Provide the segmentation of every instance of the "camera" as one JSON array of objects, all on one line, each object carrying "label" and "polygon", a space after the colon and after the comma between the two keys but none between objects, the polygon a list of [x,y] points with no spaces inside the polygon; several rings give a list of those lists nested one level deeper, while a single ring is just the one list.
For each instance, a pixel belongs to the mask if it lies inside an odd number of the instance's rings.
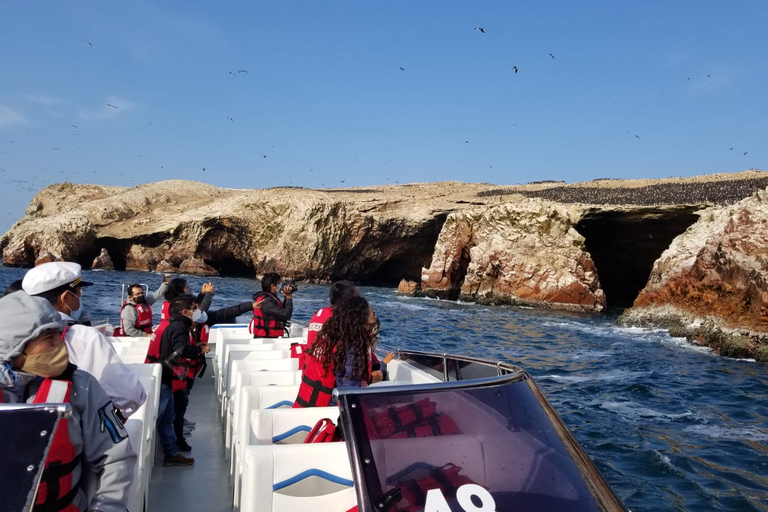
[{"label": "camera", "polygon": [[282,292],[286,294],[290,294],[294,293],[299,290],[298,289],[298,284],[294,281],[289,281],[282,283],[281,288]]}]

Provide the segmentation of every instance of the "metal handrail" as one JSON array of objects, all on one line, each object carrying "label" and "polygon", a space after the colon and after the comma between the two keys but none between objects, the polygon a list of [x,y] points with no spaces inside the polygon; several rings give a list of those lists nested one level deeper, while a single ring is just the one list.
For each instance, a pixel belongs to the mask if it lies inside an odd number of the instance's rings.
[{"label": "metal handrail", "polygon": [[398,350],[397,353],[399,359],[401,354],[440,358],[443,360],[443,382],[448,381],[447,364],[449,360],[475,363],[491,367],[495,367],[499,376],[511,373],[525,373],[521,367],[513,364],[498,360],[491,360],[467,356],[460,356],[443,353],[437,353],[408,350]]}]

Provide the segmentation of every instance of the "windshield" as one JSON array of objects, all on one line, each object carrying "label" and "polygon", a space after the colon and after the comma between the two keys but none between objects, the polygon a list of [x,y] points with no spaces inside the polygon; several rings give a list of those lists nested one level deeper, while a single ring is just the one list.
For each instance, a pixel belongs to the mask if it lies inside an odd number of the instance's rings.
[{"label": "windshield", "polygon": [[442,389],[360,392],[341,395],[341,404],[351,452],[358,455],[360,484],[369,510],[409,511],[480,511],[513,512],[625,510],[620,504],[557,417],[530,378],[526,375],[494,385]]},{"label": "windshield", "polygon": [[0,404],[0,478],[0,495],[2,502],[2,510],[28,510],[27,506],[31,503],[40,478],[44,459],[60,415],[68,415],[69,408],[43,405]]}]

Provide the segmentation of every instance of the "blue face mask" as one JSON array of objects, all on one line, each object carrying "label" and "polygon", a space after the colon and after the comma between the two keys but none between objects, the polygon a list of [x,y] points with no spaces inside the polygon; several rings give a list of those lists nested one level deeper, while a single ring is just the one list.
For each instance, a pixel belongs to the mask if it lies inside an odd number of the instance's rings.
[{"label": "blue face mask", "polygon": [[195,310],[192,317],[192,321],[195,323],[205,323],[207,320],[207,313],[198,309],[195,309]]},{"label": "blue face mask", "polygon": [[78,308],[75,310],[70,310],[70,315],[69,315],[72,319],[76,321],[79,320],[83,310],[83,299],[82,297],[78,297]]}]

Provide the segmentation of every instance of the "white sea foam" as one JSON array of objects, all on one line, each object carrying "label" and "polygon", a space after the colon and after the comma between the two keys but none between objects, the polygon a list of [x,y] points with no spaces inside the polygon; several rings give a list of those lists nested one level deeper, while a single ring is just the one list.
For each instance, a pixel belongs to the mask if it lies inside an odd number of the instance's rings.
[{"label": "white sea foam", "polygon": [[547,375],[538,378],[541,379],[548,379],[556,381],[580,383],[587,382],[618,382],[637,379],[641,377],[650,375],[652,371],[644,372],[637,372],[622,370],[610,370],[610,371],[598,373],[590,375]]},{"label": "white sea foam", "polygon": [[671,460],[669,456],[663,454],[657,450],[652,450],[652,452],[657,459],[662,463],[662,465],[666,466],[671,469],[675,469],[674,465]]},{"label": "white sea foam", "polygon": [[755,427],[731,427],[716,425],[695,425],[684,428],[684,431],[719,439],[765,442],[768,442],[768,429]]},{"label": "white sea foam", "polygon": [[689,410],[681,413],[670,413],[657,411],[632,401],[607,401],[600,404],[600,407],[614,412],[630,420],[636,420],[652,418],[659,420],[666,420],[668,421],[675,420],[693,415],[693,412]]}]

